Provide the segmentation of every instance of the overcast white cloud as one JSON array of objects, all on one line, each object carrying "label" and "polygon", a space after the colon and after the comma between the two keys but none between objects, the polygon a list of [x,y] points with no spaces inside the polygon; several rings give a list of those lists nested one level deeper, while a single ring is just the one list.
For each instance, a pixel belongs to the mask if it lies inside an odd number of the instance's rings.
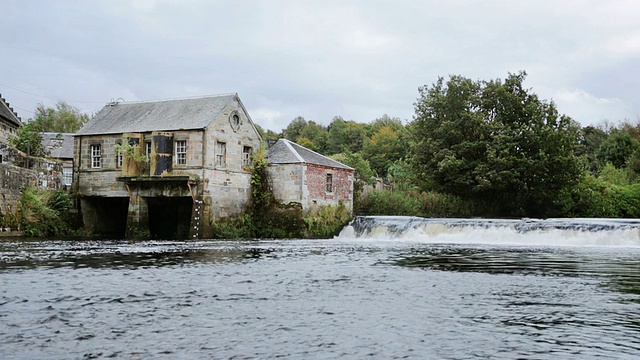
[{"label": "overcast white cloud", "polygon": [[527,85],[542,98],[555,101],[560,111],[587,125],[603,120],[637,119],[640,113],[637,97],[640,91],[640,2],[633,0],[610,0],[378,1],[212,1],[208,0],[170,1],[16,1],[2,0],[0,76],[0,92],[26,120],[38,103],[52,104],[59,98],[92,114],[113,98],[122,98],[126,101],[174,98],[238,92],[255,123],[278,132],[298,115],[327,125],[335,115],[365,123],[385,114],[411,120],[418,87],[435,82],[439,76],[458,74],[475,79],[505,78],[509,72],[528,71]]}]

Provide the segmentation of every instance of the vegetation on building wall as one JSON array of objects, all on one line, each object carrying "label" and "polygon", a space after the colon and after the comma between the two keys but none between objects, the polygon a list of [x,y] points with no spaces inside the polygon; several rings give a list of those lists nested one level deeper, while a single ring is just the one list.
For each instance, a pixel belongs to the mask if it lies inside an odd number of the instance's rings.
[{"label": "vegetation on building wall", "polygon": [[334,235],[352,219],[343,203],[335,206],[321,206],[305,214],[301,204],[296,202],[285,204],[279,203],[273,195],[271,186],[267,172],[267,160],[264,156],[265,150],[261,149],[254,157],[254,163],[251,169],[252,173],[251,180],[252,201],[246,213],[238,216],[215,220],[211,220],[215,238],[223,239],[246,238],[326,238]]}]

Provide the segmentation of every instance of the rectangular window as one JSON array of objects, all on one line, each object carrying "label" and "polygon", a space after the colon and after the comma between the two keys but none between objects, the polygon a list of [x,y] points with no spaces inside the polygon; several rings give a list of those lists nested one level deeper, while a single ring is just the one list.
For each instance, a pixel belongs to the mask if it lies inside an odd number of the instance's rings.
[{"label": "rectangular window", "polygon": [[326,192],[332,192],[332,174],[327,174],[326,177]]},{"label": "rectangular window", "polygon": [[123,162],[123,156],[122,152],[118,151],[117,150],[116,157],[116,168],[122,168]]},{"label": "rectangular window", "polygon": [[102,167],[101,154],[101,145],[99,144],[94,144],[90,146],[91,158],[91,168],[100,168]]},{"label": "rectangular window", "polygon": [[242,165],[243,167],[252,165],[251,164],[251,160],[252,148],[247,146],[244,146],[243,148],[243,152]]},{"label": "rectangular window", "polygon": [[152,145],[150,141],[147,141],[143,144],[145,144],[145,156],[147,161],[150,161],[151,156],[151,152],[152,148],[151,145]]},{"label": "rectangular window", "polygon": [[226,143],[222,142],[217,142],[216,145],[215,160],[215,164],[216,166],[225,167],[226,165]]},{"label": "rectangular window", "polygon": [[70,167],[64,167],[63,170],[63,179],[64,185],[70,186],[72,184],[73,176],[73,169]]},{"label": "rectangular window", "polygon": [[186,153],[187,141],[185,140],[179,140],[175,141],[175,161],[176,165],[186,165]]}]

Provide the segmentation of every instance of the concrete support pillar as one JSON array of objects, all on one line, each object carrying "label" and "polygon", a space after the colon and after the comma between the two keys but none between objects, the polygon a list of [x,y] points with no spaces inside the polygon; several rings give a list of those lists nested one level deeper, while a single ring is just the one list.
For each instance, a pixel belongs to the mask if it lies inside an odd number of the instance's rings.
[{"label": "concrete support pillar", "polygon": [[126,237],[128,239],[150,238],[148,204],[146,199],[136,194],[132,194],[129,201],[128,212],[127,216]]},{"label": "concrete support pillar", "polygon": [[82,215],[82,219],[84,224],[84,228],[93,234],[96,230],[96,225],[98,221],[96,209],[92,202],[81,196],[80,201],[80,208]]}]

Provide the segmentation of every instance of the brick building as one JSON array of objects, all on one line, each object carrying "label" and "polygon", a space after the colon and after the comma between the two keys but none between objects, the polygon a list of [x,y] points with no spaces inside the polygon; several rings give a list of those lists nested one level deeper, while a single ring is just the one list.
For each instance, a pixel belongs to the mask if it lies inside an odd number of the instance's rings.
[{"label": "brick building", "polygon": [[341,202],[352,212],[353,205],[354,169],[341,163],[308,149],[300,145],[285,139],[280,139],[271,145],[267,151],[268,164],[268,172],[275,198],[281,203],[297,202],[301,203],[304,210],[308,211],[317,206],[336,205]]}]

